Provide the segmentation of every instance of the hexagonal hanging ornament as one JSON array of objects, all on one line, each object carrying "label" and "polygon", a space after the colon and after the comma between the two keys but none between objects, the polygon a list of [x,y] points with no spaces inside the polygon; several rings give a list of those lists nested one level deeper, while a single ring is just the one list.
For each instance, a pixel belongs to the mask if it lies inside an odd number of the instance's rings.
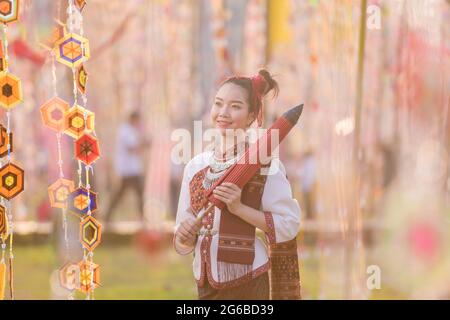
[{"label": "hexagonal hanging ornament", "polygon": [[67,201],[69,194],[75,191],[74,182],[70,180],[62,178],[60,178],[53,183],[53,184],[49,186],[48,191],[49,198],[51,207],[64,209],[67,208]]},{"label": "hexagonal hanging ornament", "polygon": [[8,219],[6,211],[6,209],[4,206],[0,205],[0,239],[3,243],[4,242],[7,240],[9,234],[8,227]]},{"label": "hexagonal hanging ornament", "polygon": [[88,134],[85,134],[75,141],[75,158],[83,162],[84,164],[89,165],[96,161],[100,157],[100,153],[98,140],[94,137]]},{"label": "hexagonal hanging ornament", "polygon": [[11,132],[8,136],[7,131],[5,127],[0,124],[0,158],[2,158],[8,155],[8,143],[10,148],[9,153],[13,152],[13,135]]},{"label": "hexagonal hanging ornament", "polygon": [[70,262],[66,262],[59,270],[59,277],[60,285],[64,288],[71,291],[79,288],[78,286],[80,274],[80,269],[78,264],[76,263]]},{"label": "hexagonal hanging ornament", "polygon": [[67,203],[69,212],[81,218],[89,212],[89,208],[93,214],[97,209],[97,193],[94,192],[83,187],[76,188],[76,190],[69,194]]},{"label": "hexagonal hanging ornament", "polygon": [[58,132],[62,132],[65,128],[65,115],[70,108],[69,104],[65,101],[58,97],[53,97],[41,106],[40,110],[42,121],[46,126]]},{"label": "hexagonal hanging ornament", "polygon": [[76,74],[76,82],[77,88],[81,94],[85,94],[86,92],[86,87],[88,78],[88,74],[85,69],[83,64],[81,64],[78,68]]},{"label": "hexagonal hanging ornament", "polygon": [[13,108],[22,102],[23,98],[22,93],[21,80],[17,77],[12,74],[4,72],[0,72],[0,106],[8,110]]},{"label": "hexagonal hanging ornament", "polygon": [[[75,139],[79,138],[86,132],[91,132],[94,130],[94,126],[95,114],[92,112],[78,105],[75,105],[67,111],[64,116],[65,122],[64,129],[64,133],[70,136]],[[86,119],[84,118],[86,113]]]},{"label": "hexagonal hanging ornament", "polygon": [[100,223],[96,219],[90,215],[89,215],[80,222],[80,241],[85,249],[89,251],[93,251],[101,242],[101,237],[102,227]]},{"label": "hexagonal hanging ornament", "polygon": [[8,200],[12,199],[24,190],[24,173],[23,169],[16,165],[12,163],[8,163],[1,168],[0,169],[0,196],[1,196]]},{"label": "hexagonal hanging ornament", "polygon": [[84,0],[74,0],[74,3],[77,9],[78,9],[81,13],[84,8],[86,4],[86,1]]},{"label": "hexagonal hanging ornament", "polygon": [[0,0],[0,23],[2,23],[6,24],[12,22],[17,21],[19,17],[19,8],[20,0]]},{"label": "hexagonal hanging ornament", "polygon": [[92,262],[85,260],[83,260],[78,263],[80,269],[79,273],[80,277],[79,282],[79,290],[84,293],[87,293],[100,286],[100,266]]},{"label": "hexagonal hanging ornament", "polygon": [[83,62],[87,61],[90,57],[90,50],[89,43],[88,39],[74,33],[68,33],[62,38],[55,42],[55,50],[56,60],[61,63],[67,66],[72,68],[76,68],[80,66]]}]

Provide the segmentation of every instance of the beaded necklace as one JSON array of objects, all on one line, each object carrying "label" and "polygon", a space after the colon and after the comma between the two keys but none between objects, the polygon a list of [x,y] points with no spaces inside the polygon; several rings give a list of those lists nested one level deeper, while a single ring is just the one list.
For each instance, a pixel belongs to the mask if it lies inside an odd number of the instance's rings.
[{"label": "beaded necklace", "polygon": [[[216,155],[216,151],[214,150],[208,161],[209,167],[206,172],[205,177],[203,181],[203,187],[207,190],[211,188],[214,184],[226,171],[229,168],[236,163],[243,153],[246,148],[238,148],[238,145],[235,145],[233,152],[234,156],[228,160],[226,157],[226,151],[220,160]],[[245,142],[245,146],[247,145]]]}]

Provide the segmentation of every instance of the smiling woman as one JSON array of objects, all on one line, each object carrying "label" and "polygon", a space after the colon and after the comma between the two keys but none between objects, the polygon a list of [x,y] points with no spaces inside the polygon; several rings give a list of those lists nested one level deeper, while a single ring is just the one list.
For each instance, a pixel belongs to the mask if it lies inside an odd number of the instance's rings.
[{"label": "smiling woman", "polygon": [[[230,183],[222,183],[213,190],[214,197],[225,203],[226,207],[222,210],[218,208],[201,218],[205,209],[205,193],[241,156],[249,146],[248,141],[237,139],[236,131],[245,132],[255,121],[262,126],[263,97],[273,90],[275,97],[278,92],[278,86],[267,70],[262,70],[254,77],[231,77],[221,85],[216,95],[210,112],[212,124],[222,137],[212,152],[205,152],[193,158],[185,167],[178,207],[174,242],[175,250],[182,255],[194,252],[194,276],[197,282],[199,299],[270,299],[270,288],[268,272],[270,268],[269,256],[265,245],[256,235],[256,228],[262,230],[271,245],[292,240],[296,237],[299,227],[300,209],[296,200],[292,198],[292,192],[283,167],[279,161],[272,160],[268,176],[259,171],[241,190],[237,185]],[[293,268],[287,265],[292,272],[293,280],[298,279],[298,267]],[[291,291],[299,290],[296,285]]]}]

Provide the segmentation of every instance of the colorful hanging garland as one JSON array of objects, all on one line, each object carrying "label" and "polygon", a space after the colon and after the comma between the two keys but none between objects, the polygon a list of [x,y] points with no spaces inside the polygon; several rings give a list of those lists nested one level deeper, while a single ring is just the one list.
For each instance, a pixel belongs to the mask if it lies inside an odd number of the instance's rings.
[{"label": "colorful hanging garland", "polygon": [[[99,144],[95,132],[95,114],[87,109],[87,103],[86,88],[88,77],[84,64],[90,57],[89,40],[84,38],[82,13],[87,1],[77,0],[68,0],[68,16],[67,25],[70,32],[57,42],[55,48],[57,61],[71,68],[73,76],[73,90],[74,102],[72,107],[65,112],[65,129],[64,133],[74,139],[74,154],[78,162],[78,172],[79,182],[77,188],[68,194],[68,208],[69,212],[80,218],[79,235],[84,254],[82,260],[78,264],[79,280],[77,289],[86,295],[86,299],[94,299],[94,289],[100,285],[100,267],[93,262],[93,250],[101,243],[102,225],[94,218],[93,213],[97,211],[97,193],[91,189],[90,178],[93,174],[93,164],[100,156]],[[82,105],[78,105],[78,95],[81,95]],[[61,276],[67,278],[66,274]]]},{"label": "colorful hanging garland", "polygon": [[[99,266],[93,262],[93,251],[101,241],[101,224],[91,215],[97,211],[97,195],[91,188],[89,180],[93,172],[93,164],[100,156],[99,144],[94,130],[95,114],[86,108],[87,103],[86,88],[88,75],[83,64],[90,58],[89,41],[83,37],[82,17],[81,13],[87,2],[76,0],[68,0],[67,21],[65,25],[58,21],[49,40],[42,45],[51,49],[53,74],[54,97],[41,106],[41,114],[43,123],[48,127],[56,131],[57,135],[60,175],[58,179],[48,187],[50,206],[62,209],[64,219],[63,226],[67,248],[68,249],[66,212],[70,213],[80,219],[79,230],[80,241],[84,252],[82,261],[77,263],[70,261],[67,251],[65,264],[59,269],[59,277],[61,286],[69,291],[69,299],[73,299],[74,290],[78,290],[87,295],[87,299],[93,299],[94,289],[99,286]],[[74,155],[78,162],[78,186],[72,181],[64,178],[62,167],[61,144],[62,133],[74,139]],[[57,96],[56,83],[56,70],[55,61],[71,68],[73,77],[73,102],[72,107],[65,101]],[[82,99],[82,107],[77,101],[80,94]]]},{"label": "colorful hanging garland", "polygon": [[[14,300],[13,271],[13,235],[14,229],[12,209],[10,201],[24,190],[24,172],[22,168],[11,161],[11,157],[13,142],[13,136],[11,130],[11,110],[23,101],[21,82],[19,78],[9,72],[8,49],[8,45],[7,32],[9,23],[17,21],[19,17],[19,0],[0,0],[0,21],[3,25],[3,38],[0,42],[0,106],[6,110],[7,123],[6,127],[0,124],[0,236],[1,246],[0,269],[0,300],[4,299],[5,295],[7,273],[9,273],[9,286],[10,298]],[[6,250],[8,237],[9,239],[9,266],[7,269],[6,260]],[[6,159],[5,163],[2,162]]]},{"label": "colorful hanging garland", "polygon": [[[53,29],[50,37],[40,44],[49,51],[51,59],[52,74],[53,96],[40,107],[41,118],[44,125],[56,132],[57,150],[58,158],[57,163],[59,170],[59,178],[48,187],[49,202],[51,207],[61,209],[63,225],[62,226],[64,235],[65,249],[65,253],[66,259],[69,259],[69,244],[67,230],[67,206],[68,195],[75,190],[75,185],[73,181],[65,178],[63,167],[63,151],[61,145],[62,134],[67,130],[66,116],[70,108],[69,103],[58,97],[57,84],[57,78],[55,60],[56,43],[67,35],[67,31],[65,25],[61,22],[57,20],[57,24]],[[68,298],[72,299],[76,286],[71,287],[61,282],[62,286],[70,291]]]}]

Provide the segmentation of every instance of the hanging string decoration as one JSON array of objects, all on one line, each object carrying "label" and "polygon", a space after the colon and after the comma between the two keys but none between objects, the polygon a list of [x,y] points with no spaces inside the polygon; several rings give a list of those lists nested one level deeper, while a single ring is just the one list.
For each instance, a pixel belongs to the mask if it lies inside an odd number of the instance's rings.
[{"label": "hanging string decoration", "polygon": [[19,0],[1,0],[0,3],[0,22],[4,24],[6,24],[12,22],[17,21],[19,17]]},{"label": "hanging string decoration", "polygon": [[23,99],[22,94],[21,83],[20,79],[13,75],[5,71],[0,74],[0,106],[8,110],[13,108],[22,102]]},{"label": "hanging string decoration", "polygon": [[[100,267],[93,262],[94,250],[100,243],[102,227],[92,214],[97,211],[97,193],[91,189],[90,178],[93,174],[93,164],[100,158],[100,150],[95,131],[95,114],[87,108],[87,86],[88,74],[84,63],[90,58],[89,40],[84,37],[82,12],[86,5],[86,1],[78,0],[68,0],[67,34],[56,42],[54,48],[56,60],[67,67],[71,68],[73,77],[73,106],[64,112],[64,134],[74,139],[74,156],[78,163],[78,187],[67,195],[67,208],[69,212],[80,218],[79,231],[80,242],[83,249],[83,259],[78,264],[78,282],[76,288],[86,295],[86,299],[94,299],[94,289],[100,285],[99,281]],[[67,279],[72,279],[70,274],[63,274],[60,278],[65,281],[66,288],[68,284]],[[61,272],[72,272],[71,267],[65,267]],[[81,96],[81,102],[77,99]]]},{"label": "hanging string decoration", "polygon": [[74,181],[62,178],[57,179],[48,189],[49,198],[51,207],[63,209],[67,209],[67,201],[69,194],[75,190],[74,185]]},{"label": "hanging string decoration", "polygon": [[[23,102],[21,81],[18,77],[9,72],[8,39],[7,35],[9,23],[19,20],[19,0],[0,0],[0,21],[3,25],[3,36],[0,42],[0,106],[6,110],[6,126],[0,125],[0,238],[1,244],[0,273],[0,300],[4,299],[7,280],[6,278],[9,274],[9,280],[8,278],[10,298],[14,300],[13,271],[13,239],[14,227],[11,200],[24,190],[24,170],[18,165],[12,162],[11,157],[12,151],[11,110]],[[9,240],[9,249],[8,268],[6,262],[6,251],[8,238]],[[6,160],[4,164],[2,160]]]},{"label": "hanging string decoration", "polygon": [[86,1],[84,0],[75,0],[74,3],[74,4],[79,11],[82,12],[86,4]]},{"label": "hanging string decoration", "polygon": [[80,280],[79,289],[80,291],[89,295],[96,288],[100,285],[100,267],[96,264],[87,260],[83,260],[78,264],[80,272],[79,276]]},{"label": "hanging string decoration", "polygon": [[89,43],[87,39],[73,33],[69,33],[55,43],[56,47],[56,57],[57,61],[69,67],[74,68],[78,67],[85,61],[89,60],[90,54]]},{"label": "hanging string decoration", "polygon": [[92,132],[94,129],[94,117],[95,117],[94,113],[78,105],[74,105],[73,107],[66,111],[64,118],[65,118],[65,122],[64,133],[69,136],[75,139],[79,138],[86,132]]},{"label": "hanging string decoration", "polygon": [[97,194],[94,192],[83,187],[79,187],[68,195],[68,208],[71,213],[81,218],[85,217],[89,213],[94,213],[97,209]]},{"label": "hanging string decoration", "polygon": [[[43,125],[56,132],[57,152],[58,158],[56,163],[59,170],[58,178],[48,188],[48,193],[50,205],[53,208],[60,209],[62,216],[62,229],[64,234],[65,252],[65,259],[69,260],[69,244],[67,224],[67,203],[69,194],[75,190],[75,182],[65,178],[63,167],[63,152],[61,144],[63,135],[67,127],[66,116],[70,109],[69,103],[59,97],[57,87],[57,77],[55,61],[58,50],[57,43],[68,36],[66,25],[56,19],[56,24],[53,28],[49,37],[39,44],[43,47],[48,50],[51,61],[53,96],[39,108]],[[73,278],[78,274],[71,269],[72,277],[64,275],[62,267],[60,270],[60,282],[61,286],[69,291],[68,299],[73,299],[73,294],[76,288],[76,282]],[[68,278],[73,280],[70,286],[66,280]]]},{"label": "hanging string decoration", "polygon": [[[2,245],[6,242],[9,234],[8,225],[8,219],[6,211],[6,209],[4,206],[0,205],[0,239],[2,243]],[[6,275],[5,252],[5,250],[2,250],[2,254],[0,262],[0,300],[4,300],[4,296],[6,281],[5,282]]]},{"label": "hanging string decoration", "polygon": [[44,125],[57,132],[62,132],[65,128],[65,121],[64,115],[70,108],[68,103],[60,98],[55,96],[41,106],[40,110],[41,114],[42,121]]},{"label": "hanging string decoration", "polygon": [[65,266],[60,268],[59,277],[60,285],[64,288],[71,292],[75,291],[79,286],[80,274],[80,270],[78,264],[70,261],[63,265]]},{"label": "hanging string decoration", "polygon": [[14,151],[13,150],[13,140],[12,135],[13,135],[10,131],[9,135],[7,132],[7,128],[0,124],[0,158],[6,157],[8,154],[8,147],[10,152]]},{"label": "hanging string decoration", "polygon": [[[94,299],[94,290],[99,284],[99,266],[93,263],[93,251],[101,241],[101,225],[92,215],[97,209],[97,194],[91,190],[90,177],[93,173],[93,164],[100,156],[99,144],[94,129],[95,114],[87,109],[87,103],[86,88],[88,76],[84,63],[90,58],[89,40],[83,37],[83,18],[81,14],[86,5],[86,1],[78,0],[68,0],[67,19],[65,24],[59,21],[53,29],[50,37],[40,45],[50,50],[52,61],[52,71],[54,96],[40,107],[43,124],[57,133],[58,152],[59,178],[49,186],[48,190],[50,205],[55,208],[60,208],[63,213],[63,227],[66,244],[66,262],[59,270],[60,285],[70,292],[68,298],[73,300],[73,293],[78,290],[86,294],[86,299]],[[65,178],[62,167],[62,156],[61,141],[63,134],[74,139],[74,156],[78,163],[78,185],[76,188],[74,182]],[[80,243],[83,249],[83,260],[78,263],[71,262],[68,255],[67,220],[66,216],[68,212],[80,219],[79,229]],[[71,108],[69,103],[58,97],[55,61],[71,69],[73,80],[73,102]],[[81,94],[81,103],[78,99]],[[83,168],[85,173],[83,178]]]},{"label": "hanging string decoration", "polygon": [[86,165],[89,165],[96,161],[100,156],[98,140],[94,137],[88,134],[85,134],[81,137],[75,141],[75,154],[77,159]]},{"label": "hanging string decoration", "polygon": [[23,169],[13,163],[9,162],[0,169],[0,196],[8,200],[10,200],[16,196],[24,190],[24,173]]},{"label": "hanging string decoration", "polygon": [[81,95],[86,93],[86,86],[88,78],[88,75],[85,69],[83,64],[81,64],[77,69],[76,77],[76,81],[77,87]]}]

